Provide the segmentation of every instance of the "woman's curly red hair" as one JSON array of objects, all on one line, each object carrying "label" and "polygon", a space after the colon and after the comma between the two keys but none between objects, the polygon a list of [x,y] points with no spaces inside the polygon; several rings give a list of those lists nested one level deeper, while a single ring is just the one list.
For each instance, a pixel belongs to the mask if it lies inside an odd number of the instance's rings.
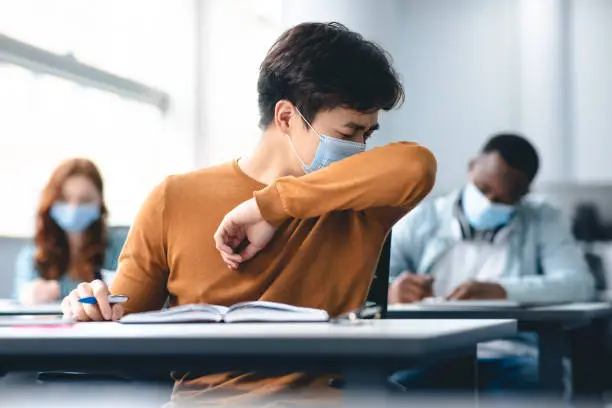
[{"label": "woman's curly red hair", "polygon": [[[88,159],[76,158],[61,163],[52,174],[42,193],[37,213],[35,238],[36,252],[35,257],[36,267],[41,277],[48,279],[57,279],[67,273],[76,281],[91,281],[102,265],[107,244],[107,227],[106,223],[107,211],[103,195],[103,183],[101,175],[94,163]],[[50,215],[50,209],[55,202],[62,199],[62,189],[66,180],[73,176],[86,176],[99,191],[101,198],[101,217],[85,230],[83,245],[75,259],[71,259],[67,234],[57,225]]]}]

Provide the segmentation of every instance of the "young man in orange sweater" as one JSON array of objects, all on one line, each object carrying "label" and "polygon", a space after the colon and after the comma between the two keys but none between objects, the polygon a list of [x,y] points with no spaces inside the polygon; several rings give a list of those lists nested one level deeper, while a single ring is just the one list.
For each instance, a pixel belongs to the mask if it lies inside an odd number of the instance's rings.
[{"label": "young man in orange sweater", "polygon": [[[369,138],[378,127],[379,110],[390,110],[403,100],[403,90],[384,50],[338,24],[303,23],[288,30],[274,44],[261,65],[258,88],[263,136],[253,155],[226,164],[167,178],[145,201],[133,225],[121,256],[112,291],[129,296],[127,304],[109,306],[108,290],[101,281],[81,285],[62,302],[63,312],[82,320],[116,320],[124,314],[160,309],[168,298],[171,306],[194,303],[229,305],[242,301],[265,300],[324,309],[334,316],[364,305],[382,245],[392,225],[422,200],[435,183],[436,161],[428,149],[405,141],[364,151]],[[238,402],[246,398],[274,393],[298,386],[327,386],[327,379],[299,373],[271,376],[248,373],[222,373],[208,376],[183,375],[176,379],[175,399],[181,401],[181,390],[198,388],[206,395]],[[81,305],[78,298],[95,295],[99,306]]]}]

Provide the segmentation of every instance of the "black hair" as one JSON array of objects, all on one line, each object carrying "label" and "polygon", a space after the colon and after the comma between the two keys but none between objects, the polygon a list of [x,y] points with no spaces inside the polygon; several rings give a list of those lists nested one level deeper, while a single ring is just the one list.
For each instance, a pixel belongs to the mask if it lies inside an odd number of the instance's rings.
[{"label": "black hair", "polygon": [[280,100],[287,99],[296,106],[308,121],[312,122],[318,112],[339,107],[345,107],[366,113],[378,110],[389,110],[403,102],[404,92],[396,72],[391,65],[391,59],[387,52],[375,43],[366,40],[358,33],[351,31],[341,24],[333,23],[302,23],[284,32],[270,49],[260,68],[258,83],[258,102],[260,113],[260,126],[265,129],[273,121],[275,105]]},{"label": "black hair", "polygon": [[535,148],[527,139],[520,135],[508,133],[504,133],[495,135],[489,139],[482,149],[482,153],[490,153],[495,152],[499,154],[509,166],[524,173],[528,178],[529,182],[533,181],[539,169],[539,157]]}]

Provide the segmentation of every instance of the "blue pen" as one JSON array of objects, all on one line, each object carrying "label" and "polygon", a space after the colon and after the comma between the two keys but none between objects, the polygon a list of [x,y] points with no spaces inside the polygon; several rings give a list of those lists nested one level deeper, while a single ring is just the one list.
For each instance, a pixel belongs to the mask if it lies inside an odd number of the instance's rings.
[{"label": "blue pen", "polygon": [[[108,298],[110,304],[112,304],[125,303],[128,299],[128,297],[124,295],[109,295]],[[92,305],[97,304],[97,300],[95,296],[92,296],[88,297],[80,298],[79,301],[80,303]]]}]

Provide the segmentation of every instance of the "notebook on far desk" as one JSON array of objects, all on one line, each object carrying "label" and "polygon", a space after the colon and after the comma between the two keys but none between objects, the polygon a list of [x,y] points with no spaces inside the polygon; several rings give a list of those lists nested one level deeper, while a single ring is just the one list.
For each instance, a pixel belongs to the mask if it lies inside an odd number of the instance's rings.
[{"label": "notebook on far desk", "polygon": [[77,322],[73,319],[55,315],[15,315],[13,316],[0,316],[0,327],[42,326],[59,326],[72,325]]},{"label": "notebook on far desk", "polygon": [[476,310],[505,309],[524,309],[536,307],[551,306],[555,306],[565,304],[565,302],[519,302],[507,300],[448,300],[441,298],[427,298],[422,301],[417,303],[420,308],[425,309],[448,310],[459,310],[463,309]]},{"label": "notebook on far desk", "polygon": [[0,299],[0,315],[58,315],[62,314],[61,305],[60,303],[51,303],[31,305],[23,305],[11,300]]},{"label": "notebook on far desk", "polygon": [[149,323],[209,323],[268,322],[329,322],[329,316],[326,311],[318,309],[298,307],[280,303],[261,301],[239,303],[230,307],[205,304],[193,304],[174,307],[165,310],[131,314],[122,318],[120,322],[126,324]]}]

